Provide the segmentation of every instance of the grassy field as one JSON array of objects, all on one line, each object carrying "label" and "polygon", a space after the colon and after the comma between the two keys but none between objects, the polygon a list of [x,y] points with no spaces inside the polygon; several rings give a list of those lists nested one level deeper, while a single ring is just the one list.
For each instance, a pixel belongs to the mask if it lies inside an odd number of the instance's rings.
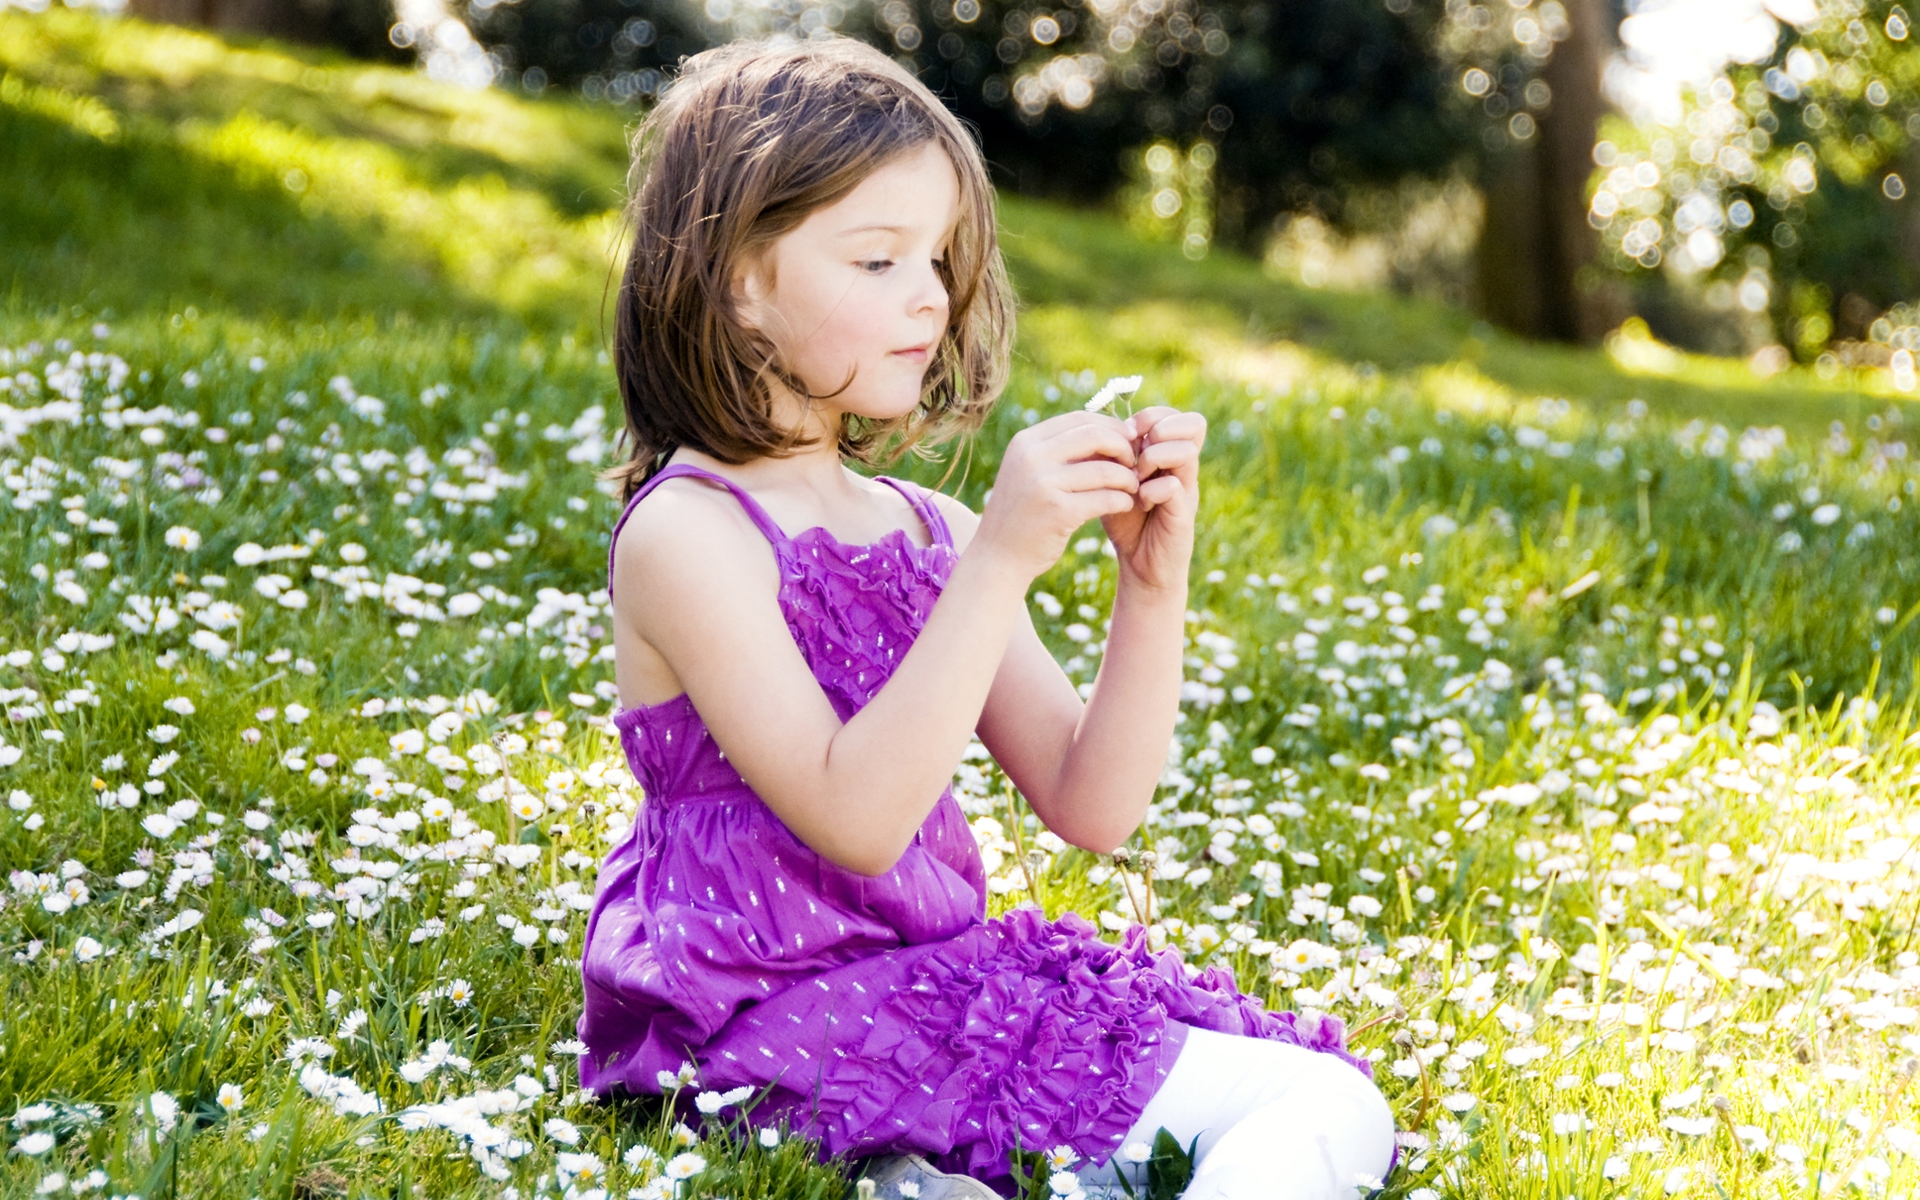
[{"label": "grassy field", "polygon": [[[591,1103],[576,1090],[577,954],[597,861],[643,801],[604,723],[614,704],[604,567],[614,504],[592,481],[619,424],[601,328],[624,164],[621,120],[601,109],[442,89],[412,74],[57,11],[0,22],[0,701],[0,854],[12,875],[0,906],[0,1092],[12,1098],[0,1192],[121,1196],[847,1196],[852,1165],[654,1100]],[[1228,256],[1194,264],[1108,219],[1007,200],[1002,215],[1024,309],[1014,383],[979,445],[960,450],[947,489],[977,507],[1013,430],[1082,401],[1108,374],[1144,373],[1143,401],[1202,409],[1211,419],[1185,704],[1160,794],[1133,847],[1154,852],[1151,880],[1050,839],[983,758],[958,775],[1003,910],[1021,902],[1083,913],[1117,936],[1153,896],[1151,935],[1196,964],[1225,963],[1252,995],[1346,1018],[1398,1111],[1409,1160],[1388,1198],[1820,1197],[1920,1192],[1920,1126],[1910,1082],[1920,1046],[1920,624],[1920,478],[1907,447],[1919,412],[1869,378],[1772,377],[1628,338],[1606,353],[1529,346],[1432,306],[1292,287]],[[1094,678],[1112,598],[1113,562],[1089,536],[1034,590],[1035,620],[1077,681]],[[907,460],[891,472],[935,483],[950,464]]]}]

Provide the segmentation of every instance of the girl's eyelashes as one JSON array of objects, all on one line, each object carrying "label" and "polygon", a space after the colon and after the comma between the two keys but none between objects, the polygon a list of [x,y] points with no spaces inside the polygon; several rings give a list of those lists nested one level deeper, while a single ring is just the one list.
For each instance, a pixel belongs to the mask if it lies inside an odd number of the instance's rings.
[{"label": "girl's eyelashes", "polygon": [[[894,264],[894,260],[886,259],[863,260],[855,264],[864,272],[870,274],[878,274]],[[943,257],[936,257],[931,261],[936,268],[944,268],[947,260]]]}]

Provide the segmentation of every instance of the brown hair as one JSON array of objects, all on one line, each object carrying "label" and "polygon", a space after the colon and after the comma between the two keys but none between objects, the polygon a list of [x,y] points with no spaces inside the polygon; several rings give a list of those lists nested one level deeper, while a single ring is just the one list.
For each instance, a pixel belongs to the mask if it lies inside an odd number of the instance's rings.
[{"label": "brown hair", "polygon": [[773,423],[770,377],[807,401],[819,398],[777,360],[770,341],[738,321],[729,286],[737,264],[823,207],[836,202],[892,157],[932,142],[944,149],[960,182],[960,218],[940,272],[949,294],[948,325],[931,358],[919,405],[886,422],[848,415],[837,437],[840,453],[872,468],[920,446],[977,431],[1005,384],[1014,304],[997,244],[993,192],[979,150],[961,122],[928,89],[884,53],[848,37],[793,43],[739,41],[692,56],[634,135],[628,216],[633,243],[616,304],[615,367],[631,450],[628,461],[601,476],[620,483],[623,505],[681,444],[732,464],[767,455],[783,457],[819,441]]}]

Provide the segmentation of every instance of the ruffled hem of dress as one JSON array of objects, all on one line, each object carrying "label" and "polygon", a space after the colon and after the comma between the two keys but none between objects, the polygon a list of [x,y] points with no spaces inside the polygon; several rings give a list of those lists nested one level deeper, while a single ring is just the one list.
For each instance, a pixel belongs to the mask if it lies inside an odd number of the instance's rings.
[{"label": "ruffled hem of dress", "polygon": [[[838,1103],[824,1138],[829,1153],[876,1153],[894,1147],[925,1152],[939,1167],[1001,1186],[1011,1185],[1007,1158],[1014,1145],[1042,1150],[1065,1143],[1096,1162],[1110,1155],[1164,1078],[1179,1047],[1169,1021],[1287,1042],[1338,1056],[1371,1078],[1371,1064],[1348,1053],[1339,1020],[1271,1012],[1235,990],[1231,975],[1218,967],[1192,976],[1173,952],[1153,953],[1137,927],[1116,946],[1103,942],[1092,925],[1072,912],[1050,923],[1034,910],[1015,910],[914,961],[905,985],[880,1006],[859,1054],[861,1084],[828,1087],[822,1098]],[[897,1145],[902,1127],[914,1130],[914,1145]]]},{"label": "ruffled hem of dress", "polygon": [[[1149,980],[1094,937],[1078,935],[1070,921],[1047,923],[1036,912],[1020,910],[980,928],[966,954],[931,954],[917,964],[909,987],[893,995],[875,1015],[875,1027],[862,1049],[862,1058],[893,1086],[868,1089],[842,1117],[845,1132],[882,1140],[901,1117],[917,1129],[939,1128],[945,1144],[929,1148],[979,1179],[1006,1174],[1006,1151],[1018,1143],[1033,1150],[1064,1143],[1103,1148],[1132,1123],[1119,1114],[1142,1107],[1159,1083],[1157,1046],[1167,1031]],[[929,1071],[946,1071],[945,1079],[929,1080]]]}]

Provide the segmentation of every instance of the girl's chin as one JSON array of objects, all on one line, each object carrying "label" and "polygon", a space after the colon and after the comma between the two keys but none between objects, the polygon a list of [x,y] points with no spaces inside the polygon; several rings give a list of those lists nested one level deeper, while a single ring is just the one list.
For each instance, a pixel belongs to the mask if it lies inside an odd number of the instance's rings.
[{"label": "girl's chin", "polygon": [[920,404],[920,394],[917,388],[912,393],[876,398],[867,398],[849,405],[845,411],[852,415],[858,415],[870,420],[883,421],[895,419],[911,413]]}]

